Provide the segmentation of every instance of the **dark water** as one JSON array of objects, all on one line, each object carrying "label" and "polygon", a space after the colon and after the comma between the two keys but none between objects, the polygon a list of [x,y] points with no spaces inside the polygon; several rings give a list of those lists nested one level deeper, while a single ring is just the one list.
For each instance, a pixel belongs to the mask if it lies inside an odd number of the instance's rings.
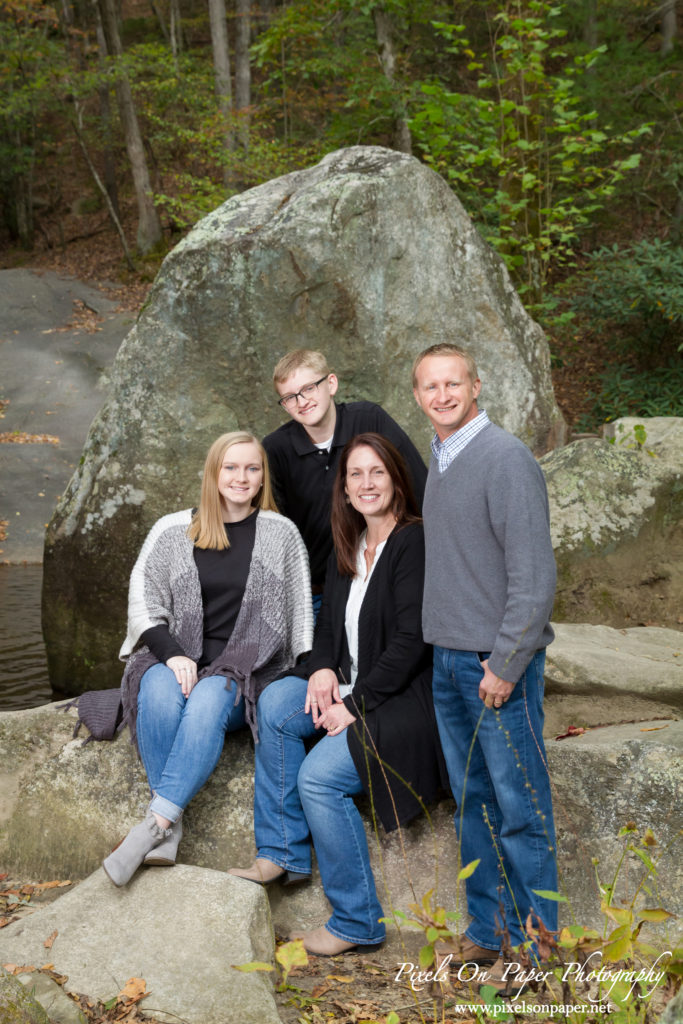
[{"label": "dark water", "polygon": [[0,711],[18,710],[38,706],[55,699],[48,680],[47,664],[41,629],[40,607],[41,603],[42,565],[0,565]]}]

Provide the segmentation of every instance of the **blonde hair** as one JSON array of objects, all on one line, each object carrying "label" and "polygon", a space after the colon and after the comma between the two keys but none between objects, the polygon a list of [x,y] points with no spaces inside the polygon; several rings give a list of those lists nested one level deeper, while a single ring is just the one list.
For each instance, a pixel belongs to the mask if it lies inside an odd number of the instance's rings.
[{"label": "blonde hair", "polygon": [[227,449],[237,444],[251,443],[257,447],[261,458],[263,470],[263,481],[256,503],[258,508],[278,512],[274,498],[266,453],[258,439],[250,433],[242,431],[234,431],[220,436],[211,446],[207,454],[204,467],[199,507],[193,516],[186,534],[199,548],[221,550],[230,548],[223,520],[223,511],[218,486],[218,478]]},{"label": "blonde hair", "polygon": [[413,364],[412,371],[412,384],[413,388],[417,388],[417,371],[419,366],[423,359],[432,356],[446,355],[459,357],[465,362],[467,371],[470,378],[471,383],[478,379],[478,370],[473,356],[468,352],[451,343],[440,343],[431,346],[420,353],[416,358]]},{"label": "blonde hair", "polygon": [[273,373],[273,383],[275,388],[286,380],[296,371],[304,366],[311,369],[315,374],[321,377],[328,375],[332,372],[329,368],[325,355],[319,351],[306,349],[296,349],[282,357],[275,366]]}]

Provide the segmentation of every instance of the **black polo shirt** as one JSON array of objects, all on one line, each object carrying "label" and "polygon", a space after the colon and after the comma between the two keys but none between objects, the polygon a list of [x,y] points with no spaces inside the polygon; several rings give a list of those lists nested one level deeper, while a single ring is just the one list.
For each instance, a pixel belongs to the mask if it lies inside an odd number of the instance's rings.
[{"label": "black polo shirt", "polygon": [[365,432],[376,432],[390,440],[402,454],[408,466],[418,503],[421,508],[427,473],[424,461],[406,433],[379,405],[368,402],[336,403],[335,430],[330,450],[321,452],[313,443],[302,424],[291,420],[263,439],[263,444],[268,456],[274,491],[279,511],[294,522],[301,533],[309,554],[313,586],[319,586],[324,582],[326,562],[332,549],[330,522],[331,497],[334,479],[343,447],[352,437]]}]

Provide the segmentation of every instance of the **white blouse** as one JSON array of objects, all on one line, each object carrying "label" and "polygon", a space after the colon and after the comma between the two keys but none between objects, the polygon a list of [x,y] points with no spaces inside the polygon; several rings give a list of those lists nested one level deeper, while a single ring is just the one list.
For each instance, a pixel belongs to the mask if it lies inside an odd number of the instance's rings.
[{"label": "white blouse", "polygon": [[367,548],[367,531],[364,531],[359,540],[356,567],[356,574],[352,581],[346,605],[345,618],[346,637],[350,655],[351,675],[351,683],[339,685],[340,694],[342,698],[350,693],[357,678],[358,672],[358,624],[360,611],[370,579],[386,543],[386,539],[377,546],[373,562],[368,573],[365,558],[365,552]]}]

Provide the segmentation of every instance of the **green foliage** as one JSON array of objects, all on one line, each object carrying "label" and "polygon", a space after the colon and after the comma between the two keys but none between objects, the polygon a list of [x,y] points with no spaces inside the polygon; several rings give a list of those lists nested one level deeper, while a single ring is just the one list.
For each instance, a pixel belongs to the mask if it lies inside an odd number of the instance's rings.
[{"label": "green foliage", "polygon": [[592,430],[601,424],[626,416],[652,417],[657,416],[683,416],[683,368],[679,365],[656,367],[648,371],[640,371],[628,366],[615,365],[600,376],[599,389],[591,395],[592,403],[588,413],[579,419],[576,425],[578,431]]},{"label": "green foliage", "polygon": [[631,145],[647,128],[643,126],[618,134],[598,124],[596,111],[582,108],[575,84],[605,51],[603,46],[585,55],[572,55],[562,42],[565,32],[554,23],[563,8],[538,0],[499,0],[489,54],[476,55],[461,24],[437,24],[451,54],[476,76],[476,94],[451,90],[438,79],[423,85],[424,102],[410,124],[427,160],[461,192],[465,204],[481,224],[486,238],[504,257],[528,301],[542,302],[550,272],[557,266],[571,261],[580,232],[614,191],[617,182],[640,162],[639,152],[616,156],[617,151]]},{"label": "green foliage", "polygon": [[[649,828],[640,834],[630,822],[618,834],[622,844],[621,854],[608,882],[602,879],[594,859],[603,925],[601,930],[574,923],[563,927],[557,935],[549,933],[539,921],[538,929],[527,926],[527,932],[536,944],[538,956],[530,949],[507,951],[506,956],[531,969],[533,993],[526,993],[524,1001],[545,1004],[552,1019],[569,1024],[597,1019],[590,1006],[610,1003],[609,1019],[617,1024],[654,1024],[657,1005],[652,996],[683,976],[683,949],[674,947],[670,936],[659,934],[657,940],[641,936],[645,925],[665,925],[675,917],[657,903],[657,886],[662,857],[670,851],[661,847]],[[428,943],[419,952],[420,968],[429,968],[436,963],[434,944],[455,939],[447,924],[455,916],[433,904],[433,893],[427,893],[420,903],[409,906],[410,913],[394,912],[395,923],[421,929]],[[456,987],[456,1005],[482,1022],[493,1017],[500,1021],[514,1018],[494,987],[480,982],[478,969],[469,986]],[[566,897],[557,893],[544,891],[540,895],[566,904]],[[471,873],[469,864],[460,874]]]},{"label": "green foliage", "polygon": [[661,357],[683,347],[683,249],[674,243],[656,238],[653,242],[643,240],[626,249],[621,249],[615,244],[611,247],[604,247],[592,253],[587,266],[581,277],[583,285],[570,301],[575,309],[587,313],[592,319],[625,328],[617,335],[617,342],[626,350],[651,357],[655,352]]}]

